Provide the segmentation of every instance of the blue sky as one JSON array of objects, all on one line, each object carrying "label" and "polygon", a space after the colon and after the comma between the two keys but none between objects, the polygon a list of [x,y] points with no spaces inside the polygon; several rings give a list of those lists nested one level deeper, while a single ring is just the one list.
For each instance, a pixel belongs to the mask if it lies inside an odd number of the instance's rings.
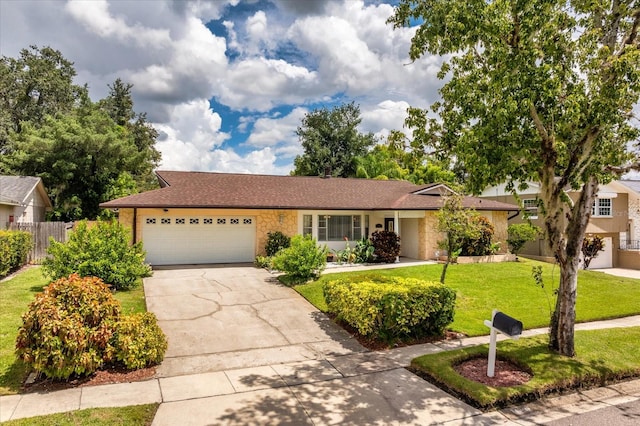
[{"label": "blue sky", "polygon": [[54,47],[75,64],[78,84],[88,83],[92,99],[97,100],[107,95],[107,85],[119,78],[134,85],[132,90],[137,112],[144,112],[160,133],[157,146],[163,156],[161,169],[278,174],[289,174],[294,159],[302,150],[295,131],[305,114],[314,109],[354,101],[361,106],[362,117],[361,132],[375,132],[382,140],[392,129],[401,129],[409,105],[426,107],[437,98],[439,58],[429,56],[410,64],[408,52],[413,29],[394,30],[385,21],[393,12],[392,2],[347,0],[169,1],[89,0],[52,1],[46,0],[1,0],[0,5],[0,55],[17,57],[21,49],[33,45]]}]

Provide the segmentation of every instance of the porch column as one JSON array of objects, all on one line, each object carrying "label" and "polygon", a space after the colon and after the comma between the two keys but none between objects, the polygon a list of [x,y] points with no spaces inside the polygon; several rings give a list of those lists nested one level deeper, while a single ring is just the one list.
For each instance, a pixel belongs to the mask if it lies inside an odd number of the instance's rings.
[{"label": "porch column", "polygon": [[[394,211],[394,231],[395,229],[397,235],[399,236],[401,235],[400,230],[401,232],[400,228],[399,211],[395,210],[397,211]],[[396,262],[394,263],[399,263],[399,254],[396,258]]]}]

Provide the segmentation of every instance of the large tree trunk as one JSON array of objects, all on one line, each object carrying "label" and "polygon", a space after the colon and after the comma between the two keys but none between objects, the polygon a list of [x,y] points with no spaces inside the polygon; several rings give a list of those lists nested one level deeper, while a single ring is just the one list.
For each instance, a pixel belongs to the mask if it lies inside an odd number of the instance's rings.
[{"label": "large tree trunk", "polygon": [[575,355],[574,342],[574,329],[576,313],[575,308],[577,297],[577,281],[578,275],[579,257],[575,257],[560,267],[560,284],[557,297],[555,309],[552,316],[550,328],[549,344],[550,348],[565,356],[573,357]]},{"label": "large tree trunk", "polygon": [[[577,285],[581,246],[591,214],[592,205],[598,188],[598,183],[595,177],[591,177],[584,185],[579,198],[568,213],[563,217],[564,208],[560,203],[556,204],[550,203],[554,208],[547,212],[545,223],[546,229],[549,236],[548,242],[555,255],[560,267],[560,281],[555,309],[551,318],[549,347],[553,350],[563,355],[571,357],[575,356],[574,337],[574,329],[576,313]],[[562,188],[555,187],[555,191],[562,191]],[[543,187],[543,197],[545,192]]]}]

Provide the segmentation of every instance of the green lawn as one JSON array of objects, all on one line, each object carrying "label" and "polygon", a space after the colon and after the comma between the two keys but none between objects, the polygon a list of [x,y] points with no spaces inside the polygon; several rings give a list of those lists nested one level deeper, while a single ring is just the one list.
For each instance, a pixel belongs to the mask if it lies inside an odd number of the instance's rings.
[{"label": "green lawn", "polygon": [[569,358],[550,352],[548,348],[548,336],[542,336],[506,341],[498,343],[498,357],[509,360],[533,373],[532,380],[520,386],[494,388],[466,379],[457,373],[453,367],[465,360],[478,356],[487,357],[488,345],[422,356],[412,361],[412,367],[426,373],[429,379],[445,386],[477,407],[485,409],[504,405],[509,402],[534,399],[551,392],[573,388],[603,385],[621,379],[640,376],[640,327],[585,331],[577,331],[575,337],[576,357]]},{"label": "green lawn", "polygon": [[[43,288],[50,281],[42,275],[40,267],[32,267],[18,274],[11,279],[0,283],[0,395],[16,393],[19,389],[26,373],[25,365],[15,360],[14,351],[18,328],[22,325],[21,316],[27,309],[29,304],[33,299],[36,293],[41,292]],[[144,312],[146,308],[143,288],[141,284],[129,291],[122,291],[115,293],[115,298],[121,302],[123,313]]]},{"label": "green lawn", "polygon": [[78,426],[82,425],[101,426],[121,425],[142,426],[146,426],[151,425],[159,404],[148,404],[135,406],[112,408],[106,408],[88,409],[63,413],[16,420],[6,422],[2,425],[9,426],[48,426],[52,425],[61,426]]},{"label": "green lawn", "polygon": [[[556,288],[559,280],[559,267],[522,258],[520,262],[512,262],[481,264],[450,265],[447,273],[446,284],[457,291],[455,320],[449,328],[471,336],[488,334],[488,329],[483,323],[483,319],[490,319],[492,309],[496,308],[522,321],[526,329],[548,326],[553,301],[552,288]],[[578,284],[577,321],[584,322],[640,314],[640,280],[617,277],[594,271],[580,271]],[[380,270],[326,274],[314,282],[293,287],[301,294],[322,311],[327,309],[322,292],[323,283],[332,279],[374,276],[396,276],[416,278],[438,282],[443,265],[424,265],[419,266]],[[544,290],[536,286],[531,274],[532,266],[542,265],[545,285]]]}]

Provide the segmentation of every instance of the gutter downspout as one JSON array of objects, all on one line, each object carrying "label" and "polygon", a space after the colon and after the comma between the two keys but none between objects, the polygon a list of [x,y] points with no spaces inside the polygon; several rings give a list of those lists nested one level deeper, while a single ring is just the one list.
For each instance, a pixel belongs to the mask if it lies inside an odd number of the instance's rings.
[{"label": "gutter downspout", "polygon": [[520,210],[516,211],[513,215],[509,216],[508,217],[508,221],[513,219],[518,216],[519,216],[520,212]]},{"label": "gutter downspout", "polygon": [[132,227],[133,237],[133,244],[136,244],[137,242],[137,208],[134,207],[133,212],[133,223]]},{"label": "gutter downspout", "polygon": [[[397,210],[395,211],[394,212],[394,229],[395,229],[398,236],[400,236],[400,232],[399,211]],[[400,263],[399,256],[400,255],[396,256],[396,259],[395,263]]]}]

